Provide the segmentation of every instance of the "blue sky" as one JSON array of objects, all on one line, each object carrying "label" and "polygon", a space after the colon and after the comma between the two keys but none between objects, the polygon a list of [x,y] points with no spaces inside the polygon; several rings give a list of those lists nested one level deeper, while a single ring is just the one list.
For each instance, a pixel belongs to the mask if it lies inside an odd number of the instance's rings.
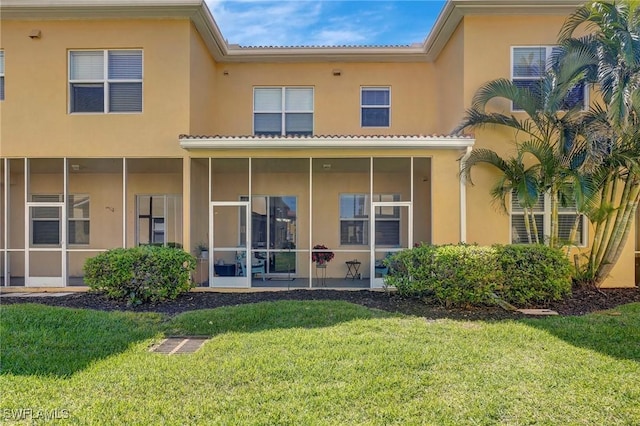
[{"label": "blue sky", "polygon": [[424,41],[444,4],[445,0],[407,0],[403,1],[365,0],[356,1],[318,0],[269,1],[265,0],[206,0],[224,36],[230,44],[237,43],[245,46],[270,45],[276,46],[291,45],[302,45],[381,44],[385,45],[408,44]]}]

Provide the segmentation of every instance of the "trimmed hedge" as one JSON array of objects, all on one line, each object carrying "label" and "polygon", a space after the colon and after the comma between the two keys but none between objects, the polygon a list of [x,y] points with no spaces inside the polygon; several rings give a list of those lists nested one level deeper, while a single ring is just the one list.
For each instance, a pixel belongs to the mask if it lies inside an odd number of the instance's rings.
[{"label": "trimmed hedge", "polygon": [[179,294],[189,291],[193,286],[191,279],[191,272],[195,270],[196,262],[195,257],[178,248],[166,247],[143,246],[127,249],[113,249],[86,260],[84,267],[85,274],[84,279],[90,288],[104,293],[107,298],[122,300],[134,305],[147,302],[157,302],[176,298]]},{"label": "trimmed hedge", "polygon": [[386,261],[390,267],[390,272],[385,278],[385,284],[396,288],[400,295],[415,297],[431,297],[447,306],[482,305],[492,303],[496,296],[507,302],[519,305],[527,305],[550,300],[558,300],[571,292],[571,265],[562,252],[542,245],[496,245],[489,247],[461,244],[436,246],[423,245],[397,253]]}]

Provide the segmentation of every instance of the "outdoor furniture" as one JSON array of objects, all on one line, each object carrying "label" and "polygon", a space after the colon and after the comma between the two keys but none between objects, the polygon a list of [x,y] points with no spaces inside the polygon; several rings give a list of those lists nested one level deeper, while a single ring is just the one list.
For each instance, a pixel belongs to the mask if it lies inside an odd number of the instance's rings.
[{"label": "outdoor furniture", "polygon": [[389,267],[385,265],[385,260],[386,260],[392,256],[394,254],[391,252],[387,252],[387,253],[384,258],[376,261],[374,265],[375,276],[379,276],[384,278],[389,272]]},{"label": "outdoor furniture", "polygon": [[345,279],[349,279],[355,280],[356,278],[360,279],[361,277],[359,271],[361,264],[361,262],[355,259],[353,260],[347,261],[345,262],[347,266],[347,272],[345,276]]},{"label": "outdoor furniture", "polygon": [[236,265],[234,264],[215,264],[214,266],[214,270],[217,275],[221,277],[234,277],[236,274]]},{"label": "outdoor furniture", "polygon": [[[264,259],[257,259],[253,257],[251,259],[251,272],[252,276],[257,273],[261,274],[262,281],[265,281],[266,269],[266,263]],[[246,256],[246,252],[242,252],[238,253],[236,257],[239,267],[238,271],[240,276],[247,276],[246,269],[246,261],[245,263]]]}]

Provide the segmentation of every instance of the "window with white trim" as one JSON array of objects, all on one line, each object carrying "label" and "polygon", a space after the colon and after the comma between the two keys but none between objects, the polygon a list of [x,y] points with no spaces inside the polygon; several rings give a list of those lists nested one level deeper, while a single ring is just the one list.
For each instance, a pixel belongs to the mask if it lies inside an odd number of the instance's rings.
[{"label": "window with white trim", "polygon": [[[61,226],[60,207],[53,207],[44,206],[40,207],[35,207],[31,209],[32,245],[60,245]],[[90,218],[89,213],[90,203],[90,199],[89,195],[69,195],[67,207],[68,221],[68,244],[77,245],[88,245],[90,232]],[[30,197],[32,202],[40,203],[61,202],[64,196],[58,194],[46,195],[40,194],[34,194]]]},{"label": "window with white trim", "polygon": [[273,136],[292,135],[300,135],[305,136],[313,134],[314,89],[310,87],[259,87],[254,89],[253,121],[254,135],[269,135]]},{"label": "window with white trim", "polygon": [[[582,247],[586,245],[587,237],[587,217],[576,212],[575,203],[571,203],[567,205],[558,207],[558,217],[559,227],[558,234],[561,242],[567,244],[571,244]],[[529,225],[531,234],[531,243],[536,243],[534,225],[532,221],[534,221],[538,232],[538,241],[543,244],[548,240],[551,230],[551,200],[549,195],[541,195],[536,203],[530,211]],[[526,228],[526,222],[527,218],[523,208],[518,204],[516,195],[512,193],[511,212],[511,242],[515,244],[529,244],[529,239]],[[571,231],[577,219],[578,223],[575,241],[569,242]]]},{"label": "window with white trim", "polygon": [[[370,206],[368,194],[346,194],[340,194],[339,206],[340,210],[340,245],[369,245]],[[400,207],[376,207],[376,245],[398,246],[400,242]],[[400,194],[374,194],[373,202],[391,202],[400,200]]]},{"label": "window with white trim", "polygon": [[69,51],[69,113],[136,113],[142,111],[142,99],[143,65],[142,50],[93,50]]},{"label": "window with white trim", "polygon": [[361,127],[390,127],[390,87],[361,87]]},{"label": "window with white trim", "polygon": [[[557,47],[553,46],[531,46],[529,47],[512,47],[511,65],[511,79],[516,86],[529,89],[533,94],[540,93],[540,85],[549,66],[552,55]],[[567,110],[579,105],[584,109],[586,106],[586,92],[587,88],[585,84],[579,84],[570,90],[564,102],[562,109]],[[517,105],[512,105],[512,111],[521,111],[522,109]]]},{"label": "window with white trim", "polygon": [[4,100],[5,98],[5,60],[4,51],[0,49],[0,100]]}]

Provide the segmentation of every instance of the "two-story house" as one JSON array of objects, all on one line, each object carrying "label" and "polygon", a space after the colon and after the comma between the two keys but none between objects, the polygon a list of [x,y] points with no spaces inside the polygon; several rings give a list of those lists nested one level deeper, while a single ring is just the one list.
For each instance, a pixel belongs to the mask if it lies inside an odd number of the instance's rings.
[{"label": "two-story house", "polygon": [[[175,244],[193,252],[198,244],[210,249],[199,262],[198,283],[210,287],[247,287],[382,286],[384,271],[375,265],[388,254],[422,241],[435,244],[466,242],[485,244],[521,241],[522,212],[500,213],[492,203],[488,189],[497,176],[491,169],[476,169],[472,187],[459,179],[460,164],[471,150],[484,146],[506,154],[513,150],[512,136],[503,130],[483,129],[464,137],[446,136],[456,127],[480,84],[499,77],[517,78],[517,62],[533,55],[547,55],[566,16],[580,4],[580,0],[449,0],[424,43],[402,46],[242,47],[228,44],[203,0],[3,0],[0,6],[0,217],[0,273],[3,286],[81,286],[83,261],[106,249],[147,244]],[[634,286],[636,240],[631,239],[606,286]],[[312,255],[321,244],[336,255],[324,268],[317,268]],[[577,244],[587,248],[593,233],[585,220]],[[543,226],[548,215],[543,206],[539,213]]]}]

